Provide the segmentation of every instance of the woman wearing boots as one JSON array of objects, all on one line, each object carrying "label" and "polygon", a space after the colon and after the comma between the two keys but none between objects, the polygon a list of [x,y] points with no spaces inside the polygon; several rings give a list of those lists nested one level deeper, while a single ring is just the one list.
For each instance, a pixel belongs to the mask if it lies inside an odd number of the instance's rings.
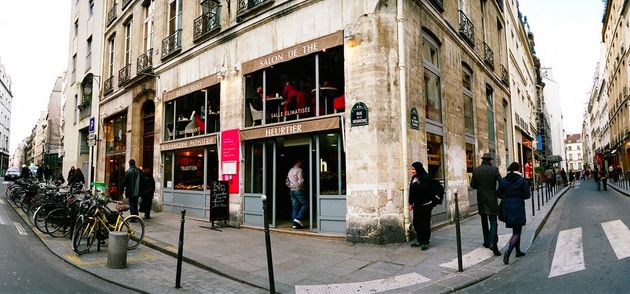
[{"label": "woman wearing boots", "polygon": [[514,161],[508,168],[508,173],[500,182],[498,198],[502,199],[502,210],[503,218],[507,228],[512,228],[513,232],[509,242],[508,248],[503,258],[504,264],[508,264],[510,255],[513,249],[516,248],[516,257],[520,257],[525,255],[520,248],[520,239],[522,228],[526,223],[525,202],[524,200],[530,197],[529,185],[519,172],[520,168],[520,164]]},{"label": "woman wearing boots", "polygon": [[430,186],[431,177],[426,171],[421,162],[413,162],[410,170],[412,175],[409,188],[409,207],[410,211],[413,211],[413,226],[416,232],[417,238],[417,242],[411,244],[412,247],[420,247],[423,251],[428,249],[430,240],[431,230],[430,226],[431,216],[431,211],[434,206],[431,195],[431,184]]}]

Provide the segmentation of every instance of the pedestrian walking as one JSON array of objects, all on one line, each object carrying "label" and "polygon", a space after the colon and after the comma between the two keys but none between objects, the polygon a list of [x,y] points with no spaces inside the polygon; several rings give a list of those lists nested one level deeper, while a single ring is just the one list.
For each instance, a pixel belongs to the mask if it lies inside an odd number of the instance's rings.
[{"label": "pedestrian walking", "polygon": [[560,174],[563,186],[567,186],[568,182],[567,178],[567,174],[565,170],[564,169],[563,167],[560,172]]},{"label": "pedestrian walking", "polygon": [[546,178],[547,189],[548,193],[552,193],[553,188],[555,181],[555,173],[552,168],[553,167],[548,167],[545,171],[545,180]]},{"label": "pedestrian walking", "polygon": [[151,208],[155,190],[155,181],[150,170],[145,168],[142,175],[141,188],[141,198],[140,207],[139,211],[144,213],[144,219],[150,219]]},{"label": "pedestrian walking", "polygon": [[569,173],[569,186],[574,186],[575,182],[574,184],[575,178],[575,172],[572,170],[570,170]]},{"label": "pedestrian walking", "polygon": [[616,180],[615,171],[613,165],[609,165],[608,170],[608,176],[614,180],[616,184]]},{"label": "pedestrian walking", "polygon": [[[475,168],[473,172],[470,186],[477,191],[478,210],[481,218],[482,231],[484,240],[483,246],[491,249],[496,256],[500,256],[501,254],[497,246],[498,239],[497,230],[497,220],[498,206],[496,193],[497,185],[502,178],[497,167],[492,166],[493,156],[489,153],[484,153],[482,157],[482,161],[481,165]],[[490,226],[487,225],[489,221]]]},{"label": "pedestrian walking", "polygon": [[129,169],[125,172],[122,187],[129,202],[130,210],[131,215],[138,215],[138,202],[140,194],[141,171],[136,167],[135,159],[129,159]]},{"label": "pedestrian walking", "polygon": [[301,229],[305,228],[305,227],[302,221],[305,212],[308,207],[308,203],[304,196],[304,192],[303,188],[304,184],[304,180],[302,168],[303,163],[301,159],[296,159],[294,162],[294,166],[290,169],[287,175],[285,182],[287,186],[290,190],[290,194],[292,206],[292,217],[293,221],[292,226],[293,229]]},{"label": "pedestrian walking", "polygon": [[500,182],[498,197],[502,199],[502,213],[506,228],[512,228],[512,235],[509,241],[508,248],[503,256],[503,260],[504,264],[508,264],[511,253],[514,248],[516,249],[515,257],[520,257],[526,255],[521,251],[520,244],[520,239],[522,228],[526,223],[525,200],[530,197],[529,187],[525,179],[519,174],[520,167],[519,163],[513,161],[508,168],[508,173]]},{"label": "pedestrian walking", "polygon": [[595,167],[592,173],[593,177],[594,180],[596,185],[597,191],[600,191],[600,175],[599,171],[597,167]]},{"label": "pedestrian walking", "polygon": [[607,191],[607,184],[609,176],[609,175],[604,168],[600,172],[600,178],[602,182],[603,191]]},{"label": "pedestrian walking", "polygon": [[429,247],[431,232],[431,221],[432,209],[438,204],[434,196],[440,191],[436,191],[432,184],[433,179],[426,171],[421,162],[415,162],[411,164],[411,178],[409,186],[409,196],[408,200],[409,206],[409,210],[413,211],[413,225],[417,238],[416,242],[411,244],[412,247],[420,247],[423,251],[428,249]]}]

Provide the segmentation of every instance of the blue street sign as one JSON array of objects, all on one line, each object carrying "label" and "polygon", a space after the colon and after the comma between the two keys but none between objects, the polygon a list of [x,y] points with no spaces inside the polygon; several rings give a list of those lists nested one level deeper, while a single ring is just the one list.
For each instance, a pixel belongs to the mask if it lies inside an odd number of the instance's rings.
[{"label": "blue street sign", "polygon": [[537,146],[536,146],[538,151],[541,151],[543,149],[542,142],[542,137],[541,135],[537,135]]},{"label": "blue street sign", "polygon": [[91,117],[89,123],[89,133],[94,133],[95,129],[95,122],[94,117]]}]

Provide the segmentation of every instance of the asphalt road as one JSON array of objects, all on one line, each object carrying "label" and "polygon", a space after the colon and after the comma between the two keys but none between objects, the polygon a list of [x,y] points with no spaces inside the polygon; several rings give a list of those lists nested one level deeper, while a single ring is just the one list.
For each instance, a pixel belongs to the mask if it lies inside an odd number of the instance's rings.
[{"label": "asphalt road", "polygon": [[[630,286],[630,231],[628,227],[630,223],[630,199],[610,188],[606,191],[596,191],[593,181],[586,181],[572,189],[559,201],[541,232],[524,257],[503,271],[489,279],[458,292],[461,293],[628,293]],[[511,264],[516,259],[513,252],[510,258]]]},{"label": "asphalt road", "polygon": [[80,270],[51,253],[15,212],[6,199],[4,190],[7,184],[1,183],[0,188],[0,293],[137,293],[102,280],[92,275]]}]

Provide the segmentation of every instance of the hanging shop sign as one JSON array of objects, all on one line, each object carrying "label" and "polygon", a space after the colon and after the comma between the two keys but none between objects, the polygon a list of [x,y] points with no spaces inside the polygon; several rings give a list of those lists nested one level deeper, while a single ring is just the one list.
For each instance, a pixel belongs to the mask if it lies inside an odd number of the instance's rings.
[{"label": "hanging shop sign", "polygon": [[365,104],[361,102],[356,102],[358,103],[354,104],[351,110],[351,126],[359,126],[368,125],[369,123],[369,119],[368,108]]},{"label": "hanging shop sign", "polygon": [[196,137],[192,139],[183,139],[174,141],[170,141],[166,143],[163,143],[160,145],[161,151],[165,151],[179,149],[184,149],[189,148],[209,145],[213,145],[217,144],[217,138],[215,134],[201,137]]},{"label": "hanging shop sign", "polygon": [[239,129],[233,129],[229,130],[221,131],[221,174],[223,179],[229,183],[229,193],[239,193],[239,155],[240,148]]},{"label": "hanging shop sign", "polygon": [[412,107],[410,115],[410,125],[411,129],[419,130],[420,125],[418,112],[417,111],[416,107]]},{"label": "hanging shop sign", "polygon": [[295,135],[306,133],[337,129],[340,127],[340,116],[335,116],[322,119],[307,119],[285,124],[272,126],[268,127],[250,128],[240,131],[240,140],[247,140]]}]

